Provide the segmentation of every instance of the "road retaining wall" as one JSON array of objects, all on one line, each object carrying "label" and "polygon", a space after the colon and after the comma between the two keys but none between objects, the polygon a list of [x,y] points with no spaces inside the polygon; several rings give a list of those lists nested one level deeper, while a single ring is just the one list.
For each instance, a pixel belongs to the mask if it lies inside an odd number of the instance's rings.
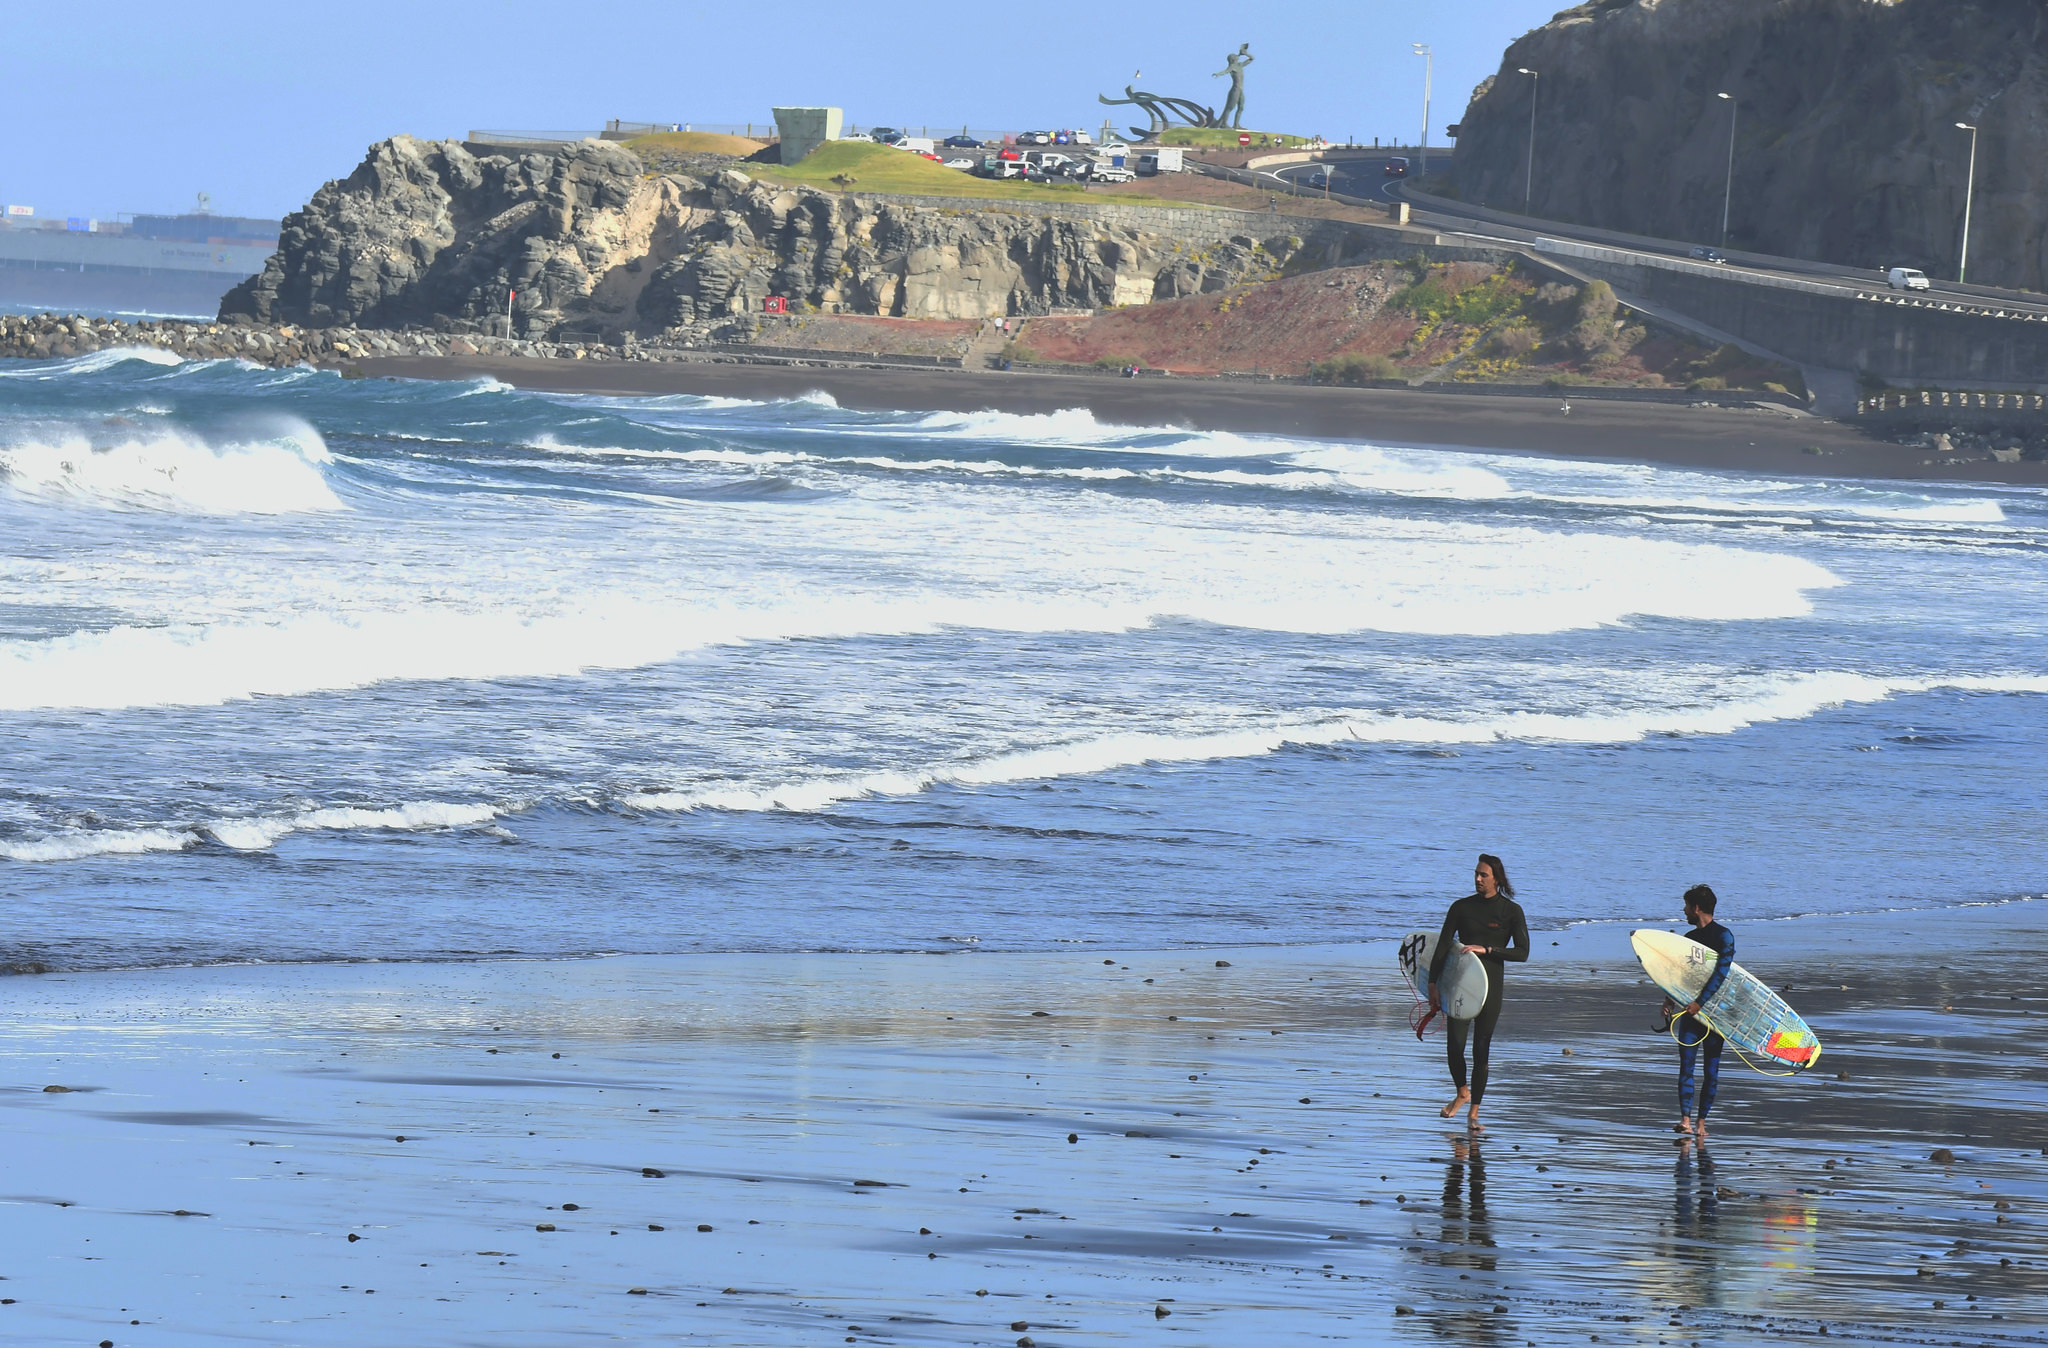
[{"label": "road retaining wall", "polygon": [[2026,312],[1961,306],[1929,300],[1909,300],[1886,292],[1848,290],[1790,277],[1762,276],[1741,270],[1554,239],[1538,239],[1534,249],[1567,260],[1580,271],[1748,341],[1756,342],[1803,364],[1868,373],[1893,382],[1930,383],[1959,380],[2027,386],[2048,383],[2048,317]]}]

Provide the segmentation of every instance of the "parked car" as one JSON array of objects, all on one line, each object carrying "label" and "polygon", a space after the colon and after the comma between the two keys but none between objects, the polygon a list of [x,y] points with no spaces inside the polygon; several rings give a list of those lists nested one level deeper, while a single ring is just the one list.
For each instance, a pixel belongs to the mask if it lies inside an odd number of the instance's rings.
[{"label": "parked car", "polygon": [[1107,183],[1132,182],[1136,180],[1136,174],[1128,168],[1114,165],[1099,165],[1094,168],[1090,175],[1093,181]]},{"label": "parked car", "polygon": [[1717,264],[1725,264],[1728,260],[1725,254],[1712,247],[1703,245],[1691,247],[1689,255],[1692,259]]},{"label": "parked car", "polygon": [[951,169],[972,171],[978,167],[977,161],[968,157],[961,156],[948,159],[943,161],[943,166]]},{"label": "parked car", "polygon": [[1409,158],[1402,156],[1393,156],[1388,159],[1383,169],[1384,176],[1392,178],[1408,177],[1410,166]]},{"label": "parked car", "polygon": [[1907,267],[1891,267],[1886,274],[1889,287],[1896,290],[1927,290],[1931,288],[1931,283],[1928,277],[1920,270]]},{"label": "parked car", "polygon": [[874,142],[886,144],[891,143],[905,134],[896,128],[888,127],[871,128],[866,137]]},{"label": "parked car", "polygon": [[963,134],[946,137],[941,143],[945,148],[968,149],[976,149],[983,148],[983,142],[969,135]]},{"label": "parked car", "polygon": [[1330,178],[1327,171],[1319,169],[1311,173],[1306,180],[1306,185],[1311,188],[1318,189],[1327,189],[1330,185]]},{"label": "parked car", "polygon": [[1053,138],[1049,132],[1041,131],[1028,131],[1018,133],[1015,138],[1016,145],[1048,145],[1053,143]]}]

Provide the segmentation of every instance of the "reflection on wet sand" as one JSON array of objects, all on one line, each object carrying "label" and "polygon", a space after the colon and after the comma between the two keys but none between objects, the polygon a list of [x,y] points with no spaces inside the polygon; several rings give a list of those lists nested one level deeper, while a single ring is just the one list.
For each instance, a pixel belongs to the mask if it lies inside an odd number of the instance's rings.
[{"label": "reflection on wet sand", "polygon": [[[1498,1061],[1483,1141],[1438,1118],[1440,1054],[1412,1038],[1391,950],[1368,946],[1124,954],[657,958],[465,966],[263,967],[0,981],[1,1100],[11,1140],[0,1183],[0,1224],[10,1330],[28,1341],[66,1342],[80,1323],[123,1327],[142,1307],[165,1342],[228,1338],[261,1306],[268,1340],[343,1348],[373,1342],[545,1348],[586,1335],[595,1315],[619,1338],[732,1344],[855,1340],[955,1344],[1060,1341],[1172,1332],[1219,1344],[1422,1338],[1462,1345],[1755,1342],[1787,1330],[1843,1338],[2040,1342],[2026,1308],[2048,1298],[2048,1168],[2038,1124],[2042,1055],[2026,1003],[1941,990],[1945,1033],[1989,1047],[1929,1066],[1916,1019],[1906,1033],[1811,997],[1843,1077],[1747,1082],[1725,1091],[1713,1144],[1670,1146],[1667,1051],[1643,1033],[1638,976],[1591,932],[1517,982],[1518,1031]],[[1897,1013],[1919,985],[1872,967],[1840,979]],[[1956,980],[1986,988],[1996,972],[1976,967]]]}]

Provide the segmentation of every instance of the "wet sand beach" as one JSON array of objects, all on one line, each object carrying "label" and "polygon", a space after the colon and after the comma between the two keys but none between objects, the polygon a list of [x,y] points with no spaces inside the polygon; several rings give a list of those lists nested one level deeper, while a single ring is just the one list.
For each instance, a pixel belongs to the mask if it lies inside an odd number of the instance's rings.
[{"label": "wet sand beach", "polygon": [[1576,398],[1564,415],[1561,397],[1456,393],[1163,378],[1132,380],[1066,374],[961,372],[677,361],[603,362],[475,356],[364,359],[351,365],[369,376],[445,380],[489,376],[528,390],[627,396],[690,394],[774,400],[822,390],[846,408],[876,411],[999,411],[1026,414],[1085,407],[1101,422],[1210,431],[1336,438],[1440,448],[1525,453],[1802,476],[1863,477],[2039,485],[2048,482],[2048,462],[1930,463],[1925,447],[1891,444],[1845,424],[1775,406],[1723,407]]},{"label": "wet sand beach", "polygon": [[9,1111],[0,1338],[20,1343],[542,1345],[582,1342],[1014,1344],[1363,1342],[1741,1344],[1787,1335],[1895,1343],[2040,1343],[2048,1270],[2042,985],[2031,963],[2048,954],[2048,905],[2033,904],[1736,925],[1743,961],[1810,1017],[1827,1048],[1813,1073],[1768,1081],[1729,1059],[1706,1148],[1674,1144],[1673,1058],[1620,924],[1538,933],[1532,963],[1512,968],[1483,1139],[1443,1123],[1442,1039],[1414,1042],[1390,943],[1247,949],[931,955],[719,955],[465,964],[250,966],[14,977],[0,982]]}]

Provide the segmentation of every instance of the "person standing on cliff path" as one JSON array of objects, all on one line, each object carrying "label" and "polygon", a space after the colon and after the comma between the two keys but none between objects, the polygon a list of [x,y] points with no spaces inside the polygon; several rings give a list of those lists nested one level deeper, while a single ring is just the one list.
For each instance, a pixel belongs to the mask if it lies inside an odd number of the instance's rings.
[{"label": "person standing on cliff path", "polygon": [[[1478,1014],[1469,1021],[1448,1020],[1446,1057],[1457,1096],[1439,1112],[1446,1119],[1466,1110],[1468,1130],[1480,1131],[1479,1112],[1488,1082],[1491,1041],[1504,1003],[1504,961],[1527,962],[1530,946],[1524,911],[1513,899],[1514,891],[1499,856],[1480,854],[1474,872],[1475,893],[1452,904],[1444,920],[1429,973],[1431,1011],[1442,1010],[1439,983],[1454,950],[1461,948],[1483,959],[1488,977],[1488,994]],[[1469,1084],[1465,1056],[1468,1032],[1472,1041],[1472,1060]]]}]

